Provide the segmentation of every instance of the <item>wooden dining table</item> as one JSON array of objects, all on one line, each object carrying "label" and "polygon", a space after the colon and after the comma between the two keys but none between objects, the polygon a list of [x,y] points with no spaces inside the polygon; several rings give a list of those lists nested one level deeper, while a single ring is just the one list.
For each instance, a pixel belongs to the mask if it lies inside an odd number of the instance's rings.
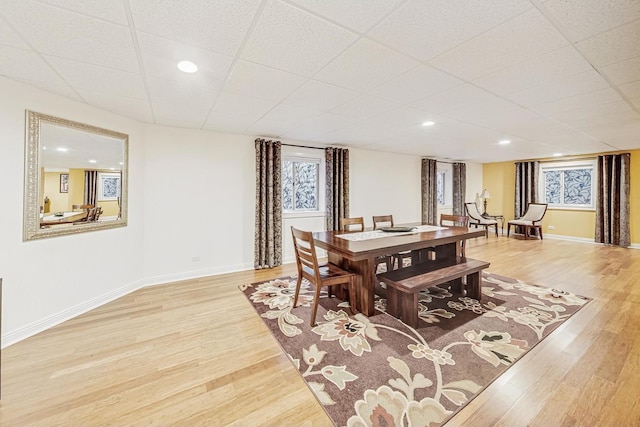
[{"label": "wooden dining table", "polygon": [[418,225],[415,231],[403,233],[375,231],[355,232],[335,231],[313,232],[314,245],[327,251],[329,261],[355,273],[356,277],[357,300],[357,310],[370,317],[374,314],[374,303],[376,284],[376,274],[375,259],[380,256],[389,255],[405,251],[411,251],[412,264],[426,261],[428,257],[435,257],[446,265],[449,260],[451,265],[456,263],[458,241],[485,236],[485,230],[456,227],[443,227]]}]

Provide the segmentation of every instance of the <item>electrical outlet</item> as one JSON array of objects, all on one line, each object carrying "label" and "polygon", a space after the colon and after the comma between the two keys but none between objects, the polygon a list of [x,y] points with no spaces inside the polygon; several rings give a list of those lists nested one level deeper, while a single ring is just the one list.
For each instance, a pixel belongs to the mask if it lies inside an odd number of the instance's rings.
[{"label": "electrical outlet", "polygon": [[198,262],[200,261],[200,257],[199,256],[195,256],[193,257],[192,258],[192,262]]},{"label": "electrical outlet", "polygon": [[548,228],[550,230],[555,230],[555,226],[553,225],[549,225]]}]

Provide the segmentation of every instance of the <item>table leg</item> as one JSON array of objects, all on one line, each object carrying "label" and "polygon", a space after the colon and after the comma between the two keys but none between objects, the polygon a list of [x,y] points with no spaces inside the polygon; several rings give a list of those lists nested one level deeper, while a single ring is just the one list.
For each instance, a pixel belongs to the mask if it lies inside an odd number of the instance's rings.
[{"label": "table leg", "polygon": [[374,301],[375,291],[375,262],[374,258],[356,261],[346,259],[337,254],[329,253],[328,255],[329,261],[355,274],[355,281],[357,293],[356,299],[357,305],[357,310],[367,316],[373,316],[375,313]]}]

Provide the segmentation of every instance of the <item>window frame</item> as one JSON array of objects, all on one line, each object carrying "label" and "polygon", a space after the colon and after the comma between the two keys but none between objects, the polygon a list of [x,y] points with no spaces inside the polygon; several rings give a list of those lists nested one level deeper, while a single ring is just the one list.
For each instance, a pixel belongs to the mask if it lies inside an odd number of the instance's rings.
[{"label": "window frame", "polygon": [[281,165],[284,173],[284,163],[288,161],[296,163],[314,163],[318,165],[318,175],[316,191],[317,203],[317,209],[295,209],[295,183],[293,190],[293,197],[294,209],[285,209],[283,202],[282,210],[283,218],[293,218],[316,217],[325,216],[325,163],[324,150],[316,149],[309,149],[301,147],[282,147]]},{"label": "window frame", "polygon": [[[597,185],[597,163],[595,159],[584,159],[582,160],[547,162],[540,164],[540,172],[538,188],[542,203],[547,203],[548,209],[567,210],[595,211],[596,207]],[[565,204],[564,201],[565,188],[564,183],[564,172],[570,170],[575,170],[578,169],[591,169],[591,204]],[[545,171],[561,171],[561,204],[551,204],[546,199],[546,186]]]}]

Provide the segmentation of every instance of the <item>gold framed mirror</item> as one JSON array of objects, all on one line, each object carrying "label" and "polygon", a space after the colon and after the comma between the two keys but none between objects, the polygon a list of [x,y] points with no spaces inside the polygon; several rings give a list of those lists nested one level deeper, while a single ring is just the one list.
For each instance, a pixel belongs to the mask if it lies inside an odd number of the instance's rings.
[{"label": "gold framed mirror", "polygon": [[23,237],[25,241],[49,237],[93,231],[126,226],[128,201],[128,135],[123,133],[27,110],[26,110],[24,217]]}]

